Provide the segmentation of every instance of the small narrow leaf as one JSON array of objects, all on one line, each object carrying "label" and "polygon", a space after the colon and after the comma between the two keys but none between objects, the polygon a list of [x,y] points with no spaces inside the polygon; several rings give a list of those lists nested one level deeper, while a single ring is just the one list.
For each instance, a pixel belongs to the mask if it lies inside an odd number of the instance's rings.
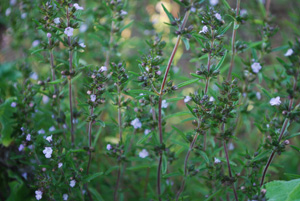
[{"label": "small narrow leaf", "polygon": [[161,4],[170,21],[171,22],[175,21],[173,16],[166,8],[163,4]]}]

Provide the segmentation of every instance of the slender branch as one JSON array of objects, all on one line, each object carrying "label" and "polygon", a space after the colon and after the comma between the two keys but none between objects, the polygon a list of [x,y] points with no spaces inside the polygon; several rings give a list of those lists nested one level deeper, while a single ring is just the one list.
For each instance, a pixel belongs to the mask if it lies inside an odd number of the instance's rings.
[{"label": "slender branch", "polygon": [[[51,48],[50,52],[49,50],[50,54],[50,61],[51,67],[52,81],[56,80],[55,71],[54,58],[53,53],[53,49]],[[58,95],[58,89],[56,84],[54,84],[54,90],[55,88],[54,94]],[[52,44],[51,37],[48,37],[48,41],[50,48]]]},{"label": "slender branch", "polygon": [[[235,28],[237,24],[237,20],[235,20],[233,28],[232,37],[231,47],[232,51],[232,55],[231,59],[230,66],[227,78],[227,81],[231,80],[231,76],[234,65],[234,58],[236,53],[235,42],[236,35],[237,29],[235,29]],[[240,7],[240,0],[237,0],[236,15],[237,16],[239,15]]]},{"label": "slender branch", "polygon": [[110,38],[108,46],[108,51],[106,53],[105,66],[108,68],[109,65],[110,55],[112,49],[113,37],[114,25],[114,21],[112,21],[111,25]]},{"label": "slender branch", "polygon": [[266,5],[266,19],[268,19],[270,12],[270,8],[271,0],[267,0]]},{"label": "slender branch", "polygon": [[89,174],[89,170],[92,156],[91,157],[92,152],[91,154],[92,142],[92,134],[91,136],[92,124],[93,119],[92,117],[94,112],[94,108],[92,105],[91,109],[90,114],[91,117],[88,128],[88,135],[89,141],[88,146],[89,144],[89,149],[88,153],[89,157],[87,169],[87,175]]},{"label": "slender branch", "polygon": [[119,165],[118,172],[116,185],[114,193],[114,201],[117,201],[118,199],[118,193],[120,181],[121,175],[121,165],[119,161]]},{"label": "slender branch", "polygon": [[[274,149],[271,154],[263,171],[263,174],[261,180],[260,185],[261,187],[264,183],[264,180],[268,169],[274,157],[275,157],[276,149]],[[278,142],[279,144],[285,132],[287,126],[289,122],[289,120],[287,117],[284,122],[282,127],[281,132],[278,139]],[[296,91],[297,85],[297,80],[298,74],[297,72],[294,78],[293,91]],[[289,107],[288,110],[291,111],[294,99],[293,97],[290,97],[289,103]]]},{"label": "slender branch", "polygon": [[[72,84],[71,79],[72,81],[72,75],[70,75],[68,76],[69,90],[69,98],[70,114],[71,136],[71,143],[72,147],[74,147],[74,143],[75,139],[74,134],[73,114],[72,97]],[[73,57],[73,53],[71,49],[72,47],[71,41],[71,37],[69,36],[68,36],[69,54],[69,73],[72,74],[73,74],[73,68],[72,63]],[[67,8],[67,20],[68,28],[70,25],[70,21],[69,8]]]}]

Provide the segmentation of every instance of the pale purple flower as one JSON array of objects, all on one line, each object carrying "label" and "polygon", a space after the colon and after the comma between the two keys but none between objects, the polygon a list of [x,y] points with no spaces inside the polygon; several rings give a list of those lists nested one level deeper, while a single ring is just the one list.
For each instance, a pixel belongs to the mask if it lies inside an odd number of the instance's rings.
[{"label": "pale purple flower", "polygon": [[161,71],[157,71],[155,72],[157,75],[161,75]]},{"label": "pale purple flower", "polygon": [[229,143],[228,145],[228,149],[231,150],[233,150],[235,148],[233,143]]},{"label": "pale purple flower", "polygon": [[210,5],[214,6],[218,4],[219,2],[219,0],[210,0]]},{"label": "pale purple flower", "polygon": [[49,128],[50,133],[51,132],[55,131],[55,127],[53,126]]},{"label": "pale purple flower", "polygon": [[242,16],[242,17],[248,14],[247,10],[245,9],[241,9],[240,12],[240,16]]},{"label": "pale purple flower", "polygon": [[196,12],[196,8],[195,7],[191,7],[190,12],[195,13]]},{"label": "pale purple flower", "polygon": [[252,70],[254,73],[258,73],[262,67],[261,67],[260,63],[256,62],[251,65]]},{"label": "pale purple flower", "polygon": [[280,98],[278,95],[276,98],[272,98],[269,103],[273,106],[276,105],[277,105],[277,106],[281,104]]},{"label": "pale purple flower", "polygon": [[26,181],[27,179],[27,173],[25,171],[23,174],[22,172],[22,176]]},{"label": "pale purple flower", "polygon": [[147,135],[152,131],[150,129],[146,129],[144,132],[145,135]]},{"label": "pale purple flower", "polygon": [[106,66],[102,66],[101,68],[100,66],[99,72],[102,72],[107,71],[107,67]]},{"label": "pale purple flower", "polygon": [[87,93],[89,95],[91,95],[92,91],[88,90]]},{"label": "pale purple flower", "polygon": [[39,190],[35,191],[36,196],[35,194],[35,196],[37,200],[43,199],[42,198],[42,196],[43,192]]},{"label": "pale purple flower", "polygon": [[76,3],[72,6],[74,6],[76,10],[82,10],[85,9],[77,4],[79,3]]},{"label": "pale purple flower", "polygon": [[70,27],[69,27],[65,28],[65,29],[64,33],[69,37],[73,36],[73,33],[74,29]]},{"label": "pale purple flower", "polygon": [[25,148],[23,144],[20,144],[18,150],[21,151]]},{"label": "pale purple flower", "polygon": [[5,12],[5,15],[8,16],[9,16],[11,12],[11,8],[7,8]]},{"label": "pale purple flower", "polygon": [[44,104],[47,104],[49,101],[49,97],[45,95],[44,94],[42,100]]},{"label": "pale purple flower", "polygon": [[49,142],[52,142],[52,135],[51,135],[47,137],[46,136],[46,140]]},{"label": "pale purple flower", "polygon": [[92,102],[95,102],[96,100],[96,96],[97,95],[94,94],[90,95],[90,98]]},{"label": "pale purple flower", "polygon": [[27,17],[27,13],[22,13],[21,15],[21,19],[25,19]]},{"label": "pale purple flower", "polygon": [[217,20],[221,21],[222,19],[221,15],[218,13],[216,13],[215,16]]},{"label": "pale purple flower", "polygon": [[86,24],[82,24],[79,29],[79,30],[81,33],[86,32],[87,28],[88,30],[88,25]]},{"label": "pale purple flower", "polygon": [[214,160],[215,165],[216,164],[221,163],[220,159],[219,159],[215,157]]},{"label": "pale purple flower", "polygon": [[31,141],[31,135],[29,133],[26,137],[26,141]]},{"label": "pale purple flower", "polygon": [[120,15],[124,15],[123,16],[128,14],[126,11],[122,10],[120,11]]},{"label": "pale purple flower", "polygon": [[51,158],[51,157],[53,150],[51,147],[45,147],[44,151],[43,149],[43,153],[44,153],[46,158]]},{"label": "pale purple flower", "polygon": [[261,93],[260,92],[256,92],[256,97],[259,101],[261,98]]},{"label": "pale purple flower", "polygon": [[50,38],[51,38],[52,34],[51,36],[51,33],[47,33],[47,37]]},{"label": "pale purple flower", "polygon": [[84,48],[87,46],[83,43],[79,43],[79,47],[80,45],[83,49]]},{"label": "pale purple flower", "polygon": [[214,97],[212,95],[209,99],[210,103],[211,102],[215,101]]},{"label": "pale purple flower", "polygon": [[284,56],[288,57],[292,55],[294,53],[293,49],[288,49]]},{"label": "pale purple flower", "polygon": [[32,43],[32,47],[35,47],[39,45],[40,43],[40,41],[38,40],[34,40]]},{"label": "pale purple flower", "polygon": [[168,106],[168,104],[166,100],[162,100],[161,107],[163,108],[167,108]]},{"label": "pale purple flower", "polygon": [[191,101],[192,98],[190,96],[186,96],[184,99],[184,103],[186,103],[190,101]]},{"label": "pale purple flower", "polygon": [[71,180],[70,183],[70,187],[72,187],[72,188],[76,185],[76,181],[75,180]]},{"label": "pale purple flower", "polygon": [[12,102],[11,105],[11,107],[15,108],[17,105],[17,103],[16,102]]},{"label": "pale purple flower", "polygon": [[149,154],[146,149],[144,149],[140,152],[139,153],[139,157],[142,158],[147,158],[145,157],[149,156]]},{"label": "pale purple flower", "polygon": [[12,6],[16,4],[17,2],[17,0],[10,0],[10,5],[12,5]]},{"label": "pale purple flower", "polygon": [[59,164],[58,162],[58,168],[61,168],[63,165],[64,164],[60,162]]},{"label": "pale purple flower", "polygon": [[134,128],[135,129],[141,128],[142,126],[142,124],[138,118],[137,118],[133,120],[132,119],[131,124]]},{"label": "pale purple flower", "polygon": [[111,144],[107,144],[106,148],[107,150],[111,150],[112,148]]},{"label": "pale purple flower", "polygon": [[63,194],[63,200],[68,200],[68,194]]},{"label": "pale purple flower", "polygon": [[201,31],[199,31],[199,35],[200,34],[202,33],[205,34],[209,31],[207,26],[206,25],[204,26],[203,27]]},{"label": "pale purple flower", "polygon": [[60,17],[59,19],[58,17],[54,19],[54,23],[56,24],[60,24]]},{"label": "pale purple flower", "polygon": [[40,129],[38,132],[38,134],[45,134],[45,130],[44,129]]}]

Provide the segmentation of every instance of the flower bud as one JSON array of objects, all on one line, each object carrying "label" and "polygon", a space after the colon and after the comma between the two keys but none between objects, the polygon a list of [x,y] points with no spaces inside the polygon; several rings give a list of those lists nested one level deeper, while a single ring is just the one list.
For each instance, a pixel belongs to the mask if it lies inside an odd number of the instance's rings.
[{"label": "flower bud", "polygon": [[285,140],[284,143],[285,145],[289,145],[290,144],[289,140]]},{"label": "flower bud", "polygon": [[50,38],[51,38],[52,34],[51,36],[51,33],[47,33],[47,37]]}]

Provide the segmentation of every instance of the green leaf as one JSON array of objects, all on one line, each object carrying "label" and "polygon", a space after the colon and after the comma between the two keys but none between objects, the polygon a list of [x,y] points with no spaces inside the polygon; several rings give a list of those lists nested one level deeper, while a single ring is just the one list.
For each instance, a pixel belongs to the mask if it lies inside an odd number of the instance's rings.
[{"label": "green leaf", "polygon": [[33,55],[40,52],[46,50],[44,49],[38,49],[33,51],[32,50],[31,55]]},{"label": "green leaf", "polygon": [[187,107],[193,115],[197,118],[196,114],[194,113],[192,107],[190,105],[186,104]]},{"label": "green leaf", "polygon": [[215,192],[206,199],[205,201],[207,201],[211,200],[216,196],[221,193],[221,192],[225,189],[221,188]]},{"label": "green leaf", "polygon": [[52,81],[48,82],[48,84],[56,84],[60,83],[64,81],[64,79],[59,79]]},{"label": "green leaf", "polygon": [[203,76],[198,75],[194,73],[190,73],[191,76],[196,77],[200,79],[205,79],[205,77]]},{"label": "green leaf", "polygon": [[170,102],[174,102],[179,101],[185,98],[183,97],[178,97],[174,98],[167,99],[165,100],[169,103]]},{"label": "green leaf", "polygon": [[190,49],[189,39],[182,37],[182,40],[184,44],[187,51]]},{"label": "green leaf", "polygon": [[260,153],[255,157],[252,159],[252,162],[254,162],[262,159],[265,158],[265,157],[270,155],[271,151],[272,150],[266,150],[268,151],[263,151],[265,152]]},{"label": "green leaf", "polygon": [[256,85],[261,91],[262,89],[262,91],[267,97],[271,99],[272,98],[272,94],[265,89],[259,85],[258,84]]},{"label": "green leaf", "polygon": [[83,183],[85,183],[89,182],[94,179],[98,177],[103,175],[103,172],[97,172],[99,173],[95,173],[91,175],[87,176],[84,178],[83,179]]},{"label": "green leaf", "polygon": [[219,35],[221,35],[225,34],[230,27],[231,27],[232,23],[232,22],[228,24],[223,30],[219,32]]},{"label": "green leaf", "polygon": [[126,169],[126,170],[133,171],[139,170],[142,169],[151,168],[157,166],[155,165],[136,165],[138,166],[133,166]]},{"label": "green leaf", "polygon": [[151,133],[147,135],[145,135],[139,140],[138,140],[136,144],[139,145],[146,141],[152,134]]},{"label": "green leaf", "polygon": [[163,4],[161,4],[170,21],[171,22],[175,21],[173,15],[167,10]]},{"label": "green leaf", "polygon": [[159,96],[155,93],[150,91],[144,90],[131,90],[127,93],[132,94],[138,94],[142,93],[145,94]]},{"label": "green leaf", "polygon": [[222,0],[223,3],[227,9],[231,9],[230,5],[228,4],[227,0]]},{"label": "green leaf", "polygon": [[178,134],[187,142],[189,142],[184,133],[185,132],[183,132],[179,129],[174,126],[171,127],[176,131],[177,131]]},{"label": "green leaf", "polygon": [[209,163],[209,159],[206,153],[200,150],[197,150],[197,151],[203,158],[208,165]]},{"label": "green leaf", "polygon": [[133,20],[120,29],[120,33],[124,30],[128,28],[132,25],[134,21]]},{"label": "green leaf", "polygon": [[200,80],[198,79],[194,79],[184,82],[181,83],[176,86],[179,88],[180,88],[188,85],[196,82]]},{"label": "green leaf", "polygon": [[299,133],[297,133],[287,136],[286,139],[289,139],[300,135],[300,131]]},{"label": "green leaf", "polygon": [[300,192],[300,179],[294,179],[296,180],[284,181],[276,181],[270,182],[266,184],[266,191],[267,189],[266,197],[271,201],[300,201],[300,196],[299,198]]},{"label": "green leaf", "polygon": [[163,175],[163,177],[164,179],[175,176],[179,176],[183,175],[179,172],[174,172],[172,173],[171,173]]},{"label": "green leaf", "polygon": [[167,158],[165,155],[166,154],[163,154],[162,159],[162,172],[164,175],[167,171],[167,167],[168,163]]},{"label": "green leaf", "polygon": [[228,50],[227,52],[226,50],[225,53],[219,62],[215,69],[215,70],[219,70],[225,59],[227,55]]}]

